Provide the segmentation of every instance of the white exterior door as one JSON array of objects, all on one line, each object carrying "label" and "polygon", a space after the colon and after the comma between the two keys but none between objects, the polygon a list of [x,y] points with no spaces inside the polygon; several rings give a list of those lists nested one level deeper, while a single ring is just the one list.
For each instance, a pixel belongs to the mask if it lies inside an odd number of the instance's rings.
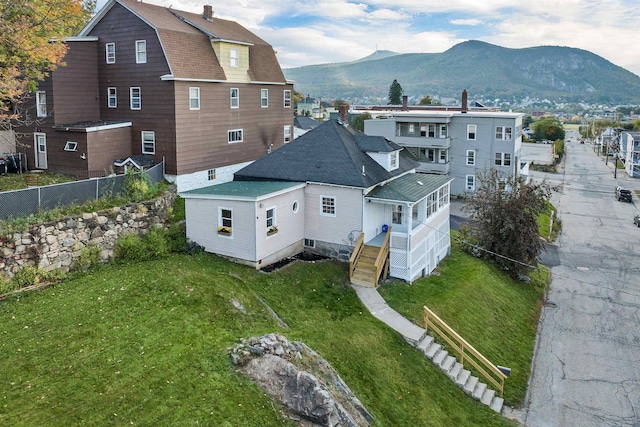
[{"label": "white exterior door", "polygon": [[47,155],[46,138],[46,134],[40,133],[34,133],[35,157],[35,162],[36,168],[41,169],[47,169]]}]

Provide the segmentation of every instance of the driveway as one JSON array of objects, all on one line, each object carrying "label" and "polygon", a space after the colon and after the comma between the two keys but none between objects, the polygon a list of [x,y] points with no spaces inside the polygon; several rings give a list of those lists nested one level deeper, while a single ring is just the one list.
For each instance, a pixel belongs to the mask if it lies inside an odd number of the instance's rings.
[{"label": "driveway", "polygon": [[640,229],[633,225],[632,218],[639,210],[635,204],[616,201],[613,190],[618,185],[640,189],[640,181],[630,179],[618,170],[617,179],[613,178],[613,169],[594,153],[589,144],[580,144],[574,139],[567,144],[563,174],[548,175],[552,183],[560,183],[564,191],[553,199],[563,223],[563,231],[558,241],[556,265],[551,268],[552,282],[539,327],[538,345],[529,390],[529,406],[525,418],[525,426],[640,426]]}]

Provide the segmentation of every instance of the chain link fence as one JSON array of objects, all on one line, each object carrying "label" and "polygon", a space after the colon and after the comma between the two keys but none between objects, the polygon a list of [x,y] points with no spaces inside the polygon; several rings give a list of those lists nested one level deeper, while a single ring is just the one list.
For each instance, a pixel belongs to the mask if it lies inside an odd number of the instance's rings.
[{"label": "chain link fence", "polygon": [[[39,187],[31,187],[26,189],[10,191],[0,193],[0,220],[23,217],[34,214],[41,211],[74,204],[79,204],[105,196],[118,195],[122,189],[125,175],[115,175],[110,177],[97,178]],[[164,179],[164,161],[142,172],[147,174],[151,183],[158,183]]]}]

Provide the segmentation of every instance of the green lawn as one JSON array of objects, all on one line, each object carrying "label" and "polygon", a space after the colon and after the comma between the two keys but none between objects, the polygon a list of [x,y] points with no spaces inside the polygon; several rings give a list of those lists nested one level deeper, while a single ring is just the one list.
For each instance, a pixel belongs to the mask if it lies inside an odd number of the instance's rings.
[{"label": "green lawn", "polygon": [[[375,426],[440,426],[513,425],[494,412],[465,395],[434,366],[394,332],[370,315],[347,284],[347,265],[338,262],[295,263],[268,276],[208,254],[176,255],[143,264],[110,264],[47,289],[8,298],[0,303],[0,385],[0,425],[15,426],[133,425],[156,426],[294,426],[294,422],[283,422],[278,409],[262,390],[233,369],[226,350],[244,337],[280,331],[290,339],[304,341],[332,364],[376,419]],[[419,319],[421,305],[426,303],[454,325],[479,322],[480,316],[489,320],[460,330],[495,362],[514,367],[514,383],[520,384],[534,342],[537,287],[527,285],[504,284],[504,279],[497,271],[475,267],[496,290],[488,291],[455,267],[463,255],[457,253],[442,267],[442,275],[410,286],[403,284],[385,285],[381,290],[393,303]],[[283,331],[256,296],[267,302],[291,328]],[[510,400],[520,401],[522,392],[510,383],[507,387]],[[248,312],[244,315],[229,302],[232,298],[242,303]],[[522,312],[530,312],[528,326],[512,318],[522,319]]]},{"label": "green lawn", "polygon": [[[24,174],[11,173],[6,175],[0,175],[0,189],[3,191],[15,190],[27,188]],[[38,173],[38,184],[41,186],[46,185],[57,184],[76,180],[75,176],[46,173]]]},{"label": "green lawn", "polygon": [[505,402],[518,406],[524,402],[537,329],[543,291],[547,280],[547,274],[541,271],[535,272],[531,283],[514,282],[496,268],[461,251],[455,242],[451,254],[439,265],[438,274],[416,281],[411,285],[396,281],[379,289],[389,305],[423,327],[423,305],[428,307],[494,364],[512,368],[512,374],[505,382]]}]

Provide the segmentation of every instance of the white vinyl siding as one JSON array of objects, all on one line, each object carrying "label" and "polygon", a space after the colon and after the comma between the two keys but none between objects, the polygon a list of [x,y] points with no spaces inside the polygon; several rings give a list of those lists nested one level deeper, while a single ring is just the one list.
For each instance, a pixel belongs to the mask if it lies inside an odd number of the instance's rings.
[{"label": "white vinyl siding", "polygon": [[[353,230],[362,231],[363,199],[362,190],[346,188],[332,187],[316,184],[308,184],[305,190],[304,215],[304,237],[319,242],[330,242],[340,244],[345,244],[345,239],[348,243],[348,237]],[[335,209],[336,216],[321,215],[321,196],[334,197],[336,202]],[[284,223],[280,217],[281,223],[280,230]],[[358,234],[354,231],[353,235],[357,238]]]}]

